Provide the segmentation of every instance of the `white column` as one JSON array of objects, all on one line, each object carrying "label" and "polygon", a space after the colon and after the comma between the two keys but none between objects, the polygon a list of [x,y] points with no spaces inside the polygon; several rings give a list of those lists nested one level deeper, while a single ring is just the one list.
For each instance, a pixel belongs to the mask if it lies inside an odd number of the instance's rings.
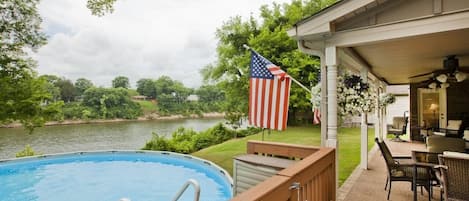
[{"label": "white column", "polygon": [[327,125],[328,127],[327,120],[328,116],[327,105],[327,77],[327,69],[325,64],[325,60],[324,55],[321,59],[321,104],[320,108],[321,116],[321,146],[325,147],[327,145],[326,140],[327,142]]},{"label": "white column", "polygon": [[339,150],[337,134],[338,111],[337,106],[338,106],[337,101],[337,76],[338,72],[337,65],[337,48],[334,46],[330,47],[326,47],[325,52],[325,56],[327,72],[327,118],[327,137],[326,146],[336,148],[336,163],[335,161],[336,167],[336,192],[338,193],[338,187],[339,181],[338,183],[339,176],[338,172],[339,166],[338,152]]},{"label": "white column", "polygon": [[[367,123],[368,125],[367,118],[367,113],[362,111],[361,116],[361,140],[360,151],[361,155],[360,160],[360,167],[364,169],[368,169],[368,148],[367,150],[368,142],[368,128]],[[361,70],[361,76],[362,80],[366,83],[368,83],[368,71],[364,66]]]},{"label": "white column", "polygon": [[[387,108],[385,107],[381,109],[382,117],[382,127],[381,140],[383,140],[387,139]],[[383,85],[382,88],[383,89],[383,93],[386,93],[386,85]]]},{"label": "white column", "polygon": [[377,84],[376,82],[377,90],[377,97],[375,101],[376,101],[375,111],[376,121],[374,126],[375,130],[375,138],[379,138],[381,141],[381,133],[382,129],[381,128],[382,118],[380,109],[379,104],[379,98],[381,94],[381,88],[379,82],[379,80]]},{"label": "white column", "polygon": [[327,114],[327,147],[338,147],[337,132],[338,121],[337,94],[337,76],[338,72],[337,67],[337,48],[334,46],[330,47],[326,47],[325,52],[327,71]]}]

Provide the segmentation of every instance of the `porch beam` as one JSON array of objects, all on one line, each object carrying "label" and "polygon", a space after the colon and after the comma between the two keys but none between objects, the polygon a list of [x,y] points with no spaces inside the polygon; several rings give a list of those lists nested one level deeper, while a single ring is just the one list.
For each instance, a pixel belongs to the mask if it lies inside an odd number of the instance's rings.
[{"label": "porch beam", "polygon": [[[348,47],[389,40],[435,33],[440,32],[459,30],[469,28],[469,12],[465,11],[456,12],[448,14],[443,14],[436,16],[432,15],[427,17],[410,20],[402,22],[397,22],[388,24],[369,27],[359,29],[333,33],[333,34],[330,38],[326,40],[326,45],[344,46]],[[435,27],[439,27],[436,31]]]}]

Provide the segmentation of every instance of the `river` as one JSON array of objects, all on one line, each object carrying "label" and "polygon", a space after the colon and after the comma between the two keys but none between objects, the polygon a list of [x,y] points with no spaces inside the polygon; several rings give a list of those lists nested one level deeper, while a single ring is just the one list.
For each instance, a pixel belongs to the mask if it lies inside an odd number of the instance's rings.
[{"label": "river", "polygon": [[152,132],[168,136],[179,127],[183,126],[187,128],[192,128],[197,131],[204,130],[224,120],[221,118],[208,118],[204,119],[189,119],[167,120],[136,121],[90,124],[68,125],[48,126],[35,129],[34,134],[29,134],[24,128],[0,128],[0,159],[11,158],[15,157],[16,153],[24,149],[28,143],[36,153],[45,154],[82,151],[103,150],[133,150],[140,149],[144,146],[146,142],[152,138]]}]

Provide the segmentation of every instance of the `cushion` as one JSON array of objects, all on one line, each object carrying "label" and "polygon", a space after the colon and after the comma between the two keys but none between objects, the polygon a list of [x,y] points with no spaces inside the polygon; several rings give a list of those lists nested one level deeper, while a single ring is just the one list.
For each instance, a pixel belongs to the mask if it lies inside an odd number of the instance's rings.
[{"label": "cushion", "polygon": [[446,156],[458,158],[465,159],[469,160],[469,154],[457,152],[444,151],[446,152],[443,152],[443,155]]},{"label": "cushion", "polygon": [[464,133],[463,139],[467,140],[468,142],[469,140],[469,130],[465,130]]},{"label": "cushion", "polygon": [[429,152],[442,153],[445,151],[462,152],[466,151],[465,150],[465,142],[463,139],[459,138],[444,137],[436,136],[431,136],[427,138],[427,148]]},{"label": "cushion", "polygon": [[446,129],[455,130],[459,130],[461,126],[462,122],[462,120],[448,120],[448,123]]}]

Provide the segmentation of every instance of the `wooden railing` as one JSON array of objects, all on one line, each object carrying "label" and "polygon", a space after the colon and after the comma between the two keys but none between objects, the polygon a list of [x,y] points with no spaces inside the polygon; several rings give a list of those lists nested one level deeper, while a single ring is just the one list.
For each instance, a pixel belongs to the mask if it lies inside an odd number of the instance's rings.
[{"label": "wooden railing", "polygon": [[272,177],[233,198],[231,201],[306,201],[327,201],[336,200],[336,184],[335,149],[329,148],[321,148],[292,145],[280,143],[275,143],[255,141],[249,141],[247,150],[248,154],[260,154],[293,158],[304,158],[289,167],[279,172]]}]

